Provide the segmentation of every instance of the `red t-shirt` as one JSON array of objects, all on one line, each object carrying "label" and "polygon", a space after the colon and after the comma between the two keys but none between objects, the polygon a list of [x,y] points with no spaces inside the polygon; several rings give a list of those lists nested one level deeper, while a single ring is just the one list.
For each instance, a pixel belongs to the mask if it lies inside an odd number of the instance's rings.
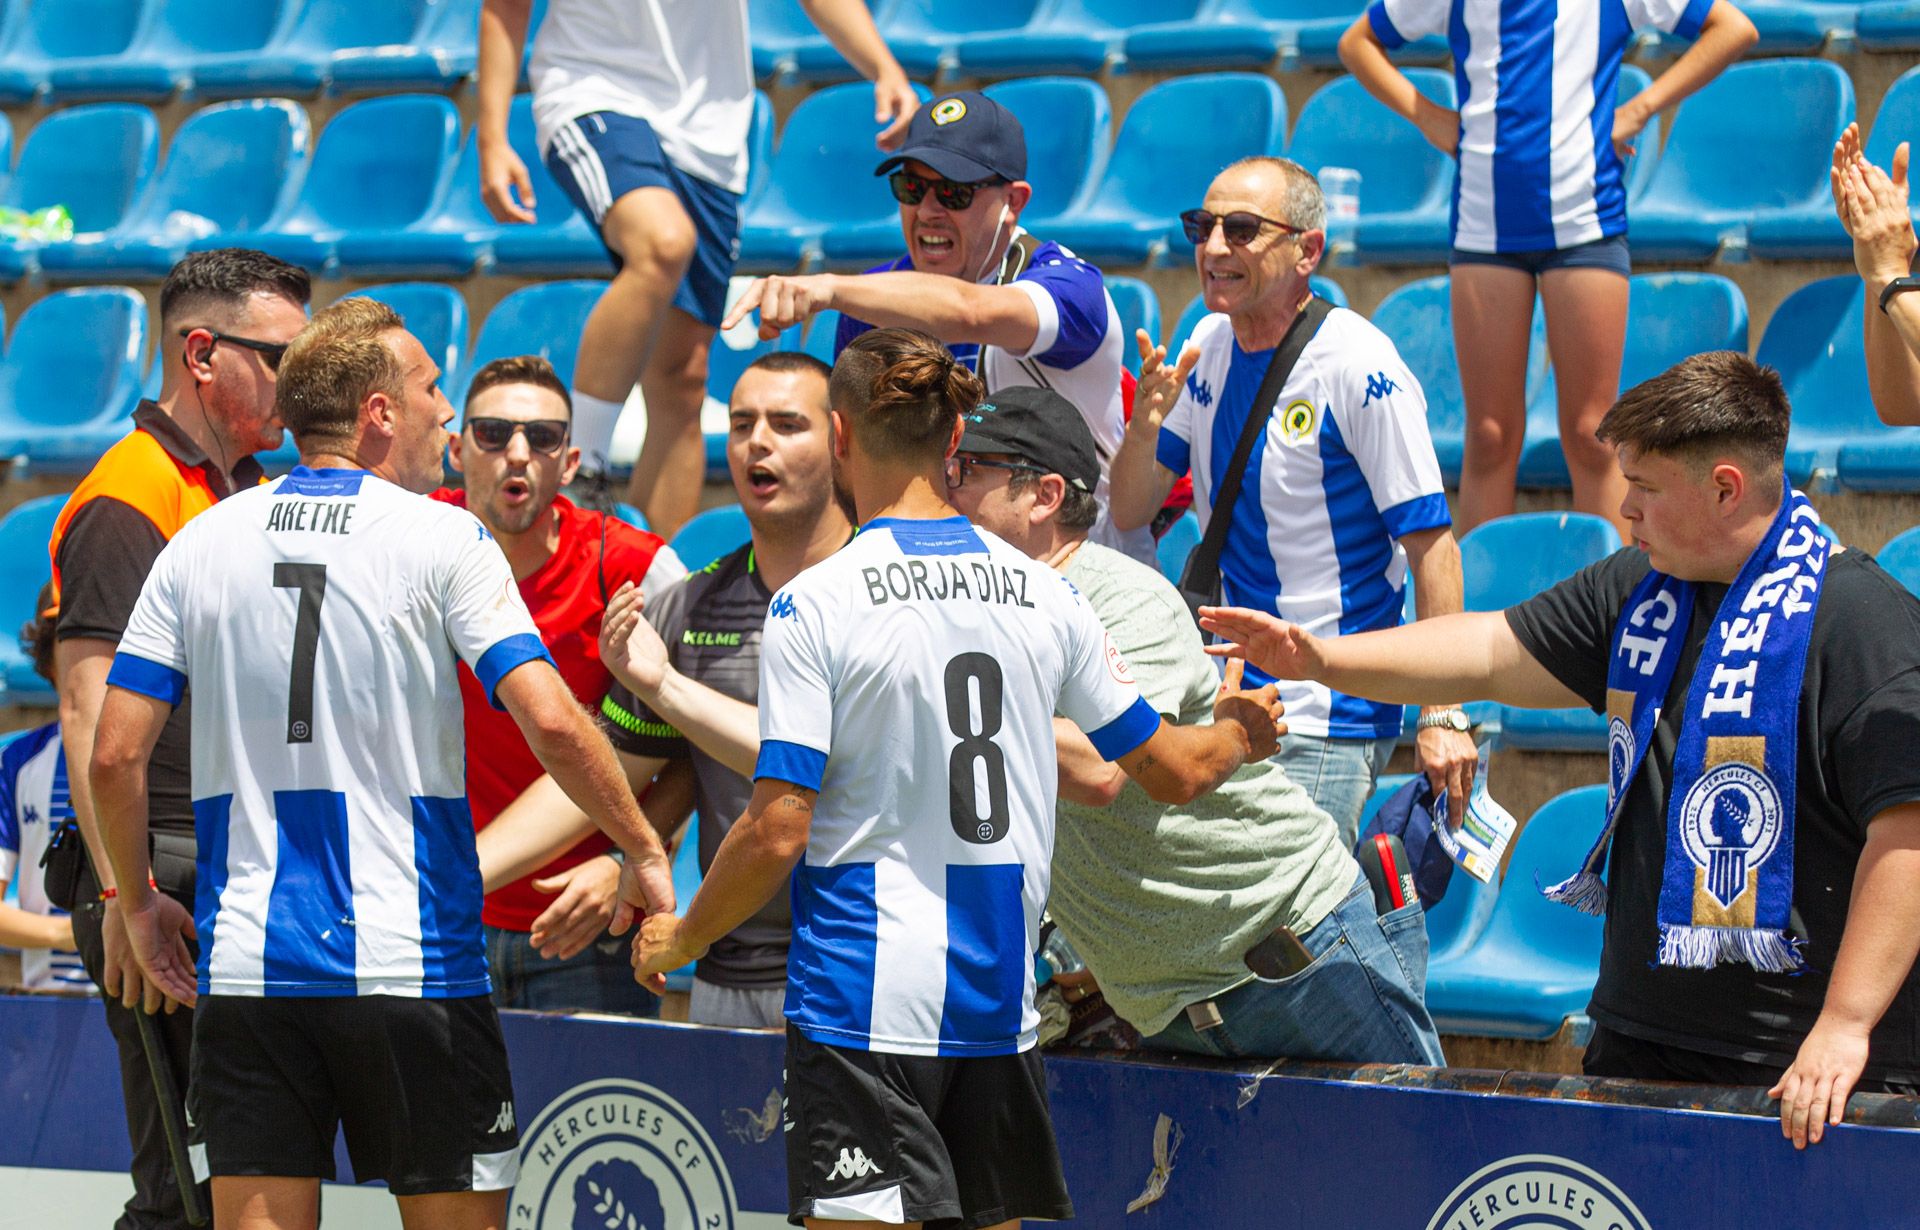
[{"label": "red t-shirt", "polygon": [[[553,503],[561,516],[557,551],[543,566],[518,584],[548,651],[573,694],[591,708],[597,707],[609,687],[610,675],[598,658],[597,640],[607,596],[629,579],[639,586],[651,566],[663,540],[616,519],[579,509],[562,496]],[[463,662],[459,667],[466,735],[466,788],[476,829],[483,828],[545,771],[508,713],[492,707],[470,669]],[[613,847],[605,837],[596,832],[533,874],[486,895],[482,921],[497,928],[525,932],[555,898],[532,888],[531,881],[572,867]],[[434,499],[466,507],[464,491],[434,491]]]}]

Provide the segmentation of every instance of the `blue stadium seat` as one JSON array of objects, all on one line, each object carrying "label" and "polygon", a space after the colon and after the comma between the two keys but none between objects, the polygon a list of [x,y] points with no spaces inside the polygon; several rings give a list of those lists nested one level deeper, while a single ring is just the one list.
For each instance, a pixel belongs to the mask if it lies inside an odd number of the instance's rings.
[{"label": "blue stadium seat", "polygon": [[[1854,89],[1844,69],[1824,60],[1780,59],[1737,64],[1679,106],[1657,165],[1643,195],[1629,214],[1629,237],[1636,257],[1646,260],[1707,260],[1724,251],[1732,259],[1745,258],[1750,227],[1771,219],[1830,206],[1829,170],[1832,146],[1854,114]],[[1767,150],[1764,165],[1753,162],[1753,150]]]},{"label": "blue stadium seat", "polygon": [[459,154],[460,126],[453,102],[441,96],[396,95],[357,102],[338,113],[321,133],[299,194],[289,207],[260,228],[220,234],[192,243],[193,250],[234,245],[260,248],[311,270],[331,271],[337,268],[341,241],[417,228],[437,215]]},{"label": "blue stadium seat", "polygon": [[[88,242],[120,225],[150,183],[158,157],[159,131],[152,111],[133,104],[94,104],[56,112],[37,124],[22,148],[19,162],[0,204],[28,211],[64,204],[72,216],[76,242]],[[32,241],[0,241],[0,278],[17,278],[31,271],[41,245]]]},{"label": "blue stadium seat", "polygon": [[[1327,165],[1349,167],[1361,172],[1360,213],[1356,236],[1356,254],[1363,261],[1440,261],[1446,258],[1451,238],[1449,219],[1454,178],[1454,161],[1427,142],[1413,126],[1368,94],[1355,78],[1343,76],[1320,89],[1304,104],[1292,136],[1289,156],[1315,174]],[[1455,87],[1451,75],[1434,69],[1409,69],[1408,75],[1426,96],[1447,107],[1455,105]]]},{"label": "blue stadium seat", "polygon": [[[1629,207],[1638,200],[1658,163],[1661,144],[1661,116],[1657,114],[1649,120],[1636,144],[1635,152],[1628,156],[1624,169],[1624,184]],[[1621,64],[1616,87],[1616,106],[1623,104],[1646,88],[1652,81],[1644,70],[1633,64]]]},{"label": "blue stadium seat", "polygon": [[1075,216],[1055,224],[1048,235],[1090,260],[1143,263],[1168,249],[1169,233],[1177,234],[1176,218],[1221,168],[1243,156],[1283,152],[1287,122],[1287,102],[1272,78],[1253,74],[1214,74],[1175,79],[1156,85],[1141,96],[1128,112],[1097,190]]},{"label": "blue stadium seat", "polygon": [[1162,336],[1162,322],[1159,302],[1151,287],[1139,279],[1120,276],[1107,276],[1104,282],[1118,312],[1122,336],[1121,342],[1123,361],[1128,370],[1138,375],[1140,357],[1135,330],[1144,329],[1156,344]]},{"label": "blue stadium seat", "polygon": [[969,36],[1012,35],[1024,30],[1045,6],[1048,0],[890,0],[876,14],[876,23],[895,57],[910,75],[930,77],[954,66],[957,45]]},{"label": "blue stadium seat", "polygon": [[1877,562],[1910,592],[1920,596],[1920,526],[1897,535],[1873,555]]},{"label": "blue stadium seat", "polygon": [[1603,920],[1546,899],[1536,886],[1559,882],[1576,871],[1602,828],[1606,787],[1588,786],[1564,793],[1544,805],[1523,827],[1510,850],[1506,875],[1484,932],[1466,951],[1429,962],[1426,1004],[1441,1032],[1540,1039],[1551,1038],[1569,1018],[1583,1015],[1597,977]]},{"label": "blue stadium seat", "polygon": [[1859,6],[1856,35],[1859,48],[1869,51],[1908,51],[1920,49],[1920,4],[1909,0],[1872,0]]},{"label": "blue stadium seat", "polygon": [[620,502],[614,505],[614,515],[620,520],[639,529],[646,530],[650,528],[643,513],[631,504]]},{"label": "blue stadium seat", "polygon": [[[1852,51],[1860,18],[1875,5],[1852,0],[1834,3],[1823,0],[1745,0],[1739,8],[1753,23],[1759,36],[1757,43],[1745,53],[1749,56],[1814,56],[1830,48],[1836,52]],[[1645,59],[1660,59],[1680,55],[1690,44],[1687,40],[1646,30],[1636,38],[1632,52]]]},{"label": "blue stadium seat", "polygon": [[[1852,242],[1836,216],[1830,196],[1755,222],[1751,229],[1750,246],[1754,257],[1788,260],[1852,260]],[[1874,166],[1889,167],[1894,149],[1902,140],[1920,144],[1920,67],[1904,72],[1890,87],[1879,105],[1863,151]]]},{"label": "blue stadium seat", "polygon": [[[1688,356],[1715,350],[1748,351],[1748,310],[1738,286],[1724,277],[1702,273],[1637,274],[1631,279],[1628,324],[1619,385],[1623,391],[1655,376]],[[1559,434],[1556,381],[1550,369],[1529,404],[1526,438],[1518,473],[1519,486],[1566,489],[1572,485]]]},{"label": "blue stadium seat", "polygon": [[[1594,515],[1569,512],[1535,512],[1505,516],[1473,528],[1459,540],[1467,611],[1501,611],[1525,601],[1621,548],[1621,538],[1611,523]],[[1597,751],[1605,748],[1606,721],[1588,709],[1526,710],[1506,708],[1499,713],[1502,745],[1565,751]]]},{"label": "blue stadium seat", "polygon": [[799,326],[790,328],[774,341],[761,341],[750,320],[724,333],[717,334],[710,348],[706,396],[724,406],[728,403],[734,384],[749,365],[765,355],[780,351],[802,351],[803,329]]},{"label": "blue stadium seat", "polygon": [[841,314],[833,309],[819,314],[807,323],[803,350],[830,365],[834,362],[834,346]]},{"label": "blue stadium seat", "polygon": [[1156,544],[1158,565],[1163,577],[1177,586],[1184,571],[1188,556],[1199,545],[1202,535],[1197,515],[1189,509],[1176,518]]},{"label": "blue stadium seat", "polygon": [[[865,83],[852,83],[820,89],[800,102],[789,117],[775,149],[767,182],[745,213],[741,230],[740,261],[746,267],[789,268],[818,257],[825,232],[894,220],[897,241],[897,205],[884,182],[864,173],[885,156],[873,146],[873,87]],[[923,101],[931,95],[919,88]]]},{"label": "blue stadium seat", "polygon": [[21,316],[0,366],[0,457],[24,456],[41,468],[64,473],[86,469],[129,428],[128,417],[140,393],[140,367],[147,345],[147,306],[139,292],[123,287],[88,287],[62,291],[40,298]]},{"label": "blue stadium seat", "polygon": [[749,0],[749,28],[752,46],[753,67],[757,78],[767,78],[791,75],[797,66],[793,57],[798,46],[825,42],[797,0]]},{"label": "blue stadium seat", "polygon": [[[151,0],[153,11],[125,52],[64,57],[47,66],[48,90],[54,98],[161,98],[177,90],[192,91],[200,74],[216,77],[232,65],[248,63],[285,38],[300,13],[300,0]],[[0,60],[0,82],[5,78],[6,64]]]},{"label": "blue stadium seat", "polygon": [[1780,372],[1792,406],[1792,423],[1786,455],[1787,476],[1798,486],[1830,487],[1838,479],[1851,486],[1875,487],[1878,479],[1915,486],[1920,470],[1902,462],[1902,442],[1913,433],[1879,423],[1867,389],[1862,334],[1862,283],[1852,273],[1809,283],[1787,297],[1775,311],[1757,348],[1756,359]]},{"label": "blue stadium seat", "polygon": [[1028,157],[1028,180],[1035,192],[1022,217],[1022,223],[1047,238],[1058,220],[1074,215],[1092,195],[1105,168],[1113,138],[1111,109],[1106,92],[1095,82],[1081,78],[1047,77],[1004,82],[988,87],[985,93],[1017,116],[1025,132]]},{"label": "blue stadium seat", "polygon": [[[1168,345],[1168,352],[1176,361],[1193,329],[1208,312],[1202,296],[1196,295],[1183,310],[1176,323]],[[1344,289],[1331,279],[1316,274],[1311,277],[1310,284],[1314,293],[1337,307],[1348,307],[1349,303]]]},{"label": "blue stadium seat", "polygon": [[1094,75],[1120,55],[1129,29],[1142,25],[1192,20],[1205,0],[1055,0],[1040,7],[1033,20],[1019,30],[995,33],[978,33],[962,38],[957,49],[958,68],[962,74],[994,76],[1021,73],[1061,72]]},{"label": "blue stadium seat", "polygon": [[573,265],[556,271],[608,274],[612,269],[598,240],[536,157],[529,95],[515,97],[509,114],[509,138],[526,164],[533,186],[537,221],[530,225],[497,223],[481,200],[477,130],[469,132],[435,210],[409,224],[389,229],[362,230],[341,235],[334,251],[340,267],[358,276],[461,277],[493,267],[495,241],[510,231],[528,248],[578,250],[582,258]]},{"label": "blue stadium seat", "polygon": [[[1288,65],[1337,66],[1336,41],[1366,7],[1362,0],[1206,0],[1192,18],[1137,27],[1128,35],[1123,49],[1128,67],[1145,69],[1264,68],[1278,58]],[[1394,54],[1401,62],[1440,63],[1448,54],[1442,39],[1423,39]]]},{"label": "blue stadium seat", "polygon": [[[1111,108],[1105,91],[1095,82],[1079,78],[1051,77],[1010,81],[988,87],[986,93],[1014,113],[1021,123],[1027,138],[1028,180],[1035,192],[1020,220],[1021,224],[1046,236],[1058,218],[1075,212],[1091,194],[1105,164],[1112,137]],[[901,255],[904,245],[898,213],[885,182],[876,180],[853,190],[888,201],[888,214],[859,223],[833,226],[822,238],[822,253],[829,262],[871,264]]]},{"label": "blue stadium seat", "polygon": [[[1479,938],[1491,916],[1498,891],[1497,887],[1483,884],[1471,875],[1456,868],[1440,901],[1424,913],[1429,947],[1429,964],[1457,956]],[[1384,802],[1414,778],[1411,774],[1381,775],[1363,808],[1359,829],[1363,834]]]},{"label": "blue stadium seat", "polygon": [[[37,615],[36,606],[39,593],[51,575],[48,546],[54,524],[68,497],[57,493],[16,504],[0,521],[0,627],[16,630]],[[53,706],[58,700],[52,686],[35,671],[33,661],[19,645],[16,636],[0,637],[0,700],[9,705]]]},{"label": "blue stadium seat", "polygon": [[431,89],[447,88],[472,75],[477,64],[477,34],[481,0],[417,0],[419,10],[413,35],[390,42],[356,29],[353,45],[344,45],[332,55],[329,71],[330,85],[336,91]]},{"label": "blue stadium seat", "polygon": [[415,282],[366,286],[353,291],[352,295],[374,299],[390,306],[400,315],[408,331],[415,336],[442,371],[442,380],[463,368],[470,329],[469,311],[465,297],[457,287],[440,282]]},{"label": "blue stadium seat", "polygon": [[[434,46],[433,21],[439,8],[465,6],[472,24],[467,33],[468,48],[477,30],[477,5],[470,0],[385,0],[371,5],[363,0],[303,0],[294,19],[275,32],[275,37],[256,52],[205,57],[193,67],[193,91],[206,98],[289,93],[319,94],[333,83],[336,66],[343,66],[351,79],[342,85],[397,87],[406,83],[405,70],[409,67],[423,76],[413,84],[429,87],[447,85],[472,68],[469,60],[463,73],[449,75],[455,66],[451,57],[443,64],[436,53],[455,49]],[[398,75],[391,83],[378,75],[381,62],[392,58]]]},{"label": "blue stadium seat", "polygon": [[[52,72],[64,64],[82,65],[108,59],[128,58],[147,22],[151,0],[55,0],[29,4],[18,0],[9,5],[4,27],[5,43],[0,49],[0,101],[25,102],[46,91]],[[138,71],[130,66],[122,80],[126,97],[164,97],[175,88],[174,76],[159,65],[146,65]]]},{"label": "blue stadium seat", "polygon": [[673,549],[690,570],[697,571],[749,541],[750,527],[745,514],[738,504],[729,504],[702,511],[683,525],[670,541]]},{"label": "blue stadium seat", "polygon": [[182,257],[193,240],[262,227],[290,205],[304,177],[311,141],[308,117],[303,107],[288,100],[251,100],[212,105],[192,114],[175,133],[163,168],[135,210],[118,226],[105,233],[43,248],[38,255],[39,268],[50,278],[159,280]]},{"label": "blue stadium seat", "polygon": [[502,299],[486,317],[466,363],[455,374],[443,379],[443,389],[457,411],[462,409],[468,382],[476,369],[495,358],[534,353],[550,361],[561,380],[571,383],[579,341],[587,317],[607,285],[601,280],[575,280],[544,283],[523,288]]},{"label": "blue stadium seat", "polygon": [[[1411,372],[1419,381],[1427,402],[1427,417],[1436,455],[1447,483],[1457,484],[1464,451],[1465,409],[1452,330],[1448,278],[1439,276],[1405,284],[1386,297],[1376,310],[1372,320],[1392,340]],[[1527,389],[1536,391],[1546,376],[1545,315],[1536,309],[1529,349]]]}]

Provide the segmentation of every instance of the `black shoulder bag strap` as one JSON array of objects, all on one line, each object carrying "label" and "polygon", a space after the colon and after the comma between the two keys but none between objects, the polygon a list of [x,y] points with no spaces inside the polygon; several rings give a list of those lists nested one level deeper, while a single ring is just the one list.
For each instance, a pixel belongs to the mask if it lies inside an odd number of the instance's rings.
[{"label": "black shoulder bag strap", "polygon": [[1315,294],[1297,317],[1273,354],[1228,465],[1216,474],[1217,483],[1206,533],[1187,561],[1178,587],[1197,623],[1199,607],[1221,604],[1220,558],[1254,445],[1264,437],[1273,408],[1295,365],[1334,306]]}]

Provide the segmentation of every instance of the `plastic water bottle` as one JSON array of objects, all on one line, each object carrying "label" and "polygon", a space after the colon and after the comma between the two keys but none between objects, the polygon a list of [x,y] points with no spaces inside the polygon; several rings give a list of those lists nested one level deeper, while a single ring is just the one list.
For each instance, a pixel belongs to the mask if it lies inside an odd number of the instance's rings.
[{"label": "plastic water bottle", "polygon": [[1354,249],[1357,224],[1360,213],[1361,172],[1351,167],[1327,166],[1320,169],[1318,175],[1326,206],[1326,234],[1329,253],[1344,258],[1350,256]]}]

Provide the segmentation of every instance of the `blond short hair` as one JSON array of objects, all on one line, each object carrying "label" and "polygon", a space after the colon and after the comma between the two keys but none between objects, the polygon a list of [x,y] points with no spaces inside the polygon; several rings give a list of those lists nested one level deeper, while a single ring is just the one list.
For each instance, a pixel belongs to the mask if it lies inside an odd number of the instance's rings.
[{"label": "blond short hair", "polygon": [[317,314],[292,341],[278,369],[276,399],[279,416],[303,450],[310,441],[342,441],[352,437],[361,405],[376,391],[398,400],[404,395],[405,371],[384,335],[404,328],[401,317],[388,305],[361,296],[340,300]]}]

